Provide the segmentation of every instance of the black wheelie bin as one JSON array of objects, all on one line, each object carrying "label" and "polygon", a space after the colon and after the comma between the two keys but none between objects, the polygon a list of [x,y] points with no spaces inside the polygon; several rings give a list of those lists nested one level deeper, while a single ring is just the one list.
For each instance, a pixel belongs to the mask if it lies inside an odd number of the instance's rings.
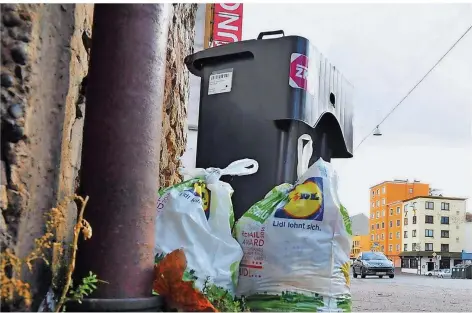
[{"label": "black wheelie bin", "polygon": [[[259,162],[259,169],[256,174],[243,177],[222,177],[234,187],[233,203],[236,218],[240,217],[249,207],[262,198],[276,185],[286,182],[293,183],[297,178],[297,138],[304,133],[311,135],[314,143],[314,151],[310,165],[320,157],[329,162],[331,158],[351,158],[353,151],[353,109],[352,105],[353,87],[343,76],[306,38],[298,36],[284,36],[283,31],[261,33],[256,40],[241,41],[200,51],[186,57],[185,62],[190,72],[201,78],[196,166],[200,168],[215,167],[224,167],[233,161],[244,158],[252,158]],[[263,39],[268,35],[282,35],[277,38]]]}]

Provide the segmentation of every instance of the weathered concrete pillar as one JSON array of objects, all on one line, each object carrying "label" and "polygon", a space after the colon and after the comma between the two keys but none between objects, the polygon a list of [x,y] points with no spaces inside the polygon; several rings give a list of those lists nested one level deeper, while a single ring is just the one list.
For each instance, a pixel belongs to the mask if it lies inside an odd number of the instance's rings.
[{"label": "weathered concrete pillar", "polygon": [[86,300],[82,309],[88,311],[121,311],[146,310],[156,304],[156,297],[151,299],[153,258],[155,208],[159,183],[159,158],[161,135],[161,122],[169,9],[167,4],[96,4],[92,36],[92,44],[83,141],[81,177],[81,194],[90,197],[85,217],[93,227],[93,237],[79,244],[75,281],[91,271],[110,284],[101,284],[91,299]]}]

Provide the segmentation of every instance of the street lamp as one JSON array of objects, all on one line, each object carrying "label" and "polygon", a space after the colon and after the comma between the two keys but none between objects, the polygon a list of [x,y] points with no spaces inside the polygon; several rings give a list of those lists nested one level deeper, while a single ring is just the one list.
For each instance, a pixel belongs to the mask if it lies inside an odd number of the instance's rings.
[{"label": "street lamp", "polygon": [[382,132],[381,134],[378,124],[373,133],[374,136],[382,136]]},{"label": "street lamp", "polygon": [[[419,273],[420,276],[421,274],[421,270],[422,266],[421,261],[421,257],[418,253],[417,257],[418,261]],[[418,252],[421,250],[420,243],[418,242],[415,247],[415,251]]]}]

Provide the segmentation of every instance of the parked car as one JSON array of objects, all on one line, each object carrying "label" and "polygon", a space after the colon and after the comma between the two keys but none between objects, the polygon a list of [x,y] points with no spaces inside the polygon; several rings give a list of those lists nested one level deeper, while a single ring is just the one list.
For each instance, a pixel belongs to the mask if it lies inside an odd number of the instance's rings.
[{"label": "parked car", "polygon": [[438,271],[438,277],[443,278],[451,278],[451,275],[452,273],[450,269],[442,269]]},{"label": "parked car", "polygon": [[379,278],[383,278],[383,276],[389,276],[389,278],[394,278],[394,266],[393,262],[388,259],[383,253],[379,252],[362,252],[359,256],[354,262],[352,267],[353,269],[353,277],[356,278],[359,274],[363,279],[367,276],[378,276]]},{"label": "parked car", "polygon": [[438,271],[433,270],[431,271],[424,271],[423,274],[425,276],[436,276],[438,275]]}]

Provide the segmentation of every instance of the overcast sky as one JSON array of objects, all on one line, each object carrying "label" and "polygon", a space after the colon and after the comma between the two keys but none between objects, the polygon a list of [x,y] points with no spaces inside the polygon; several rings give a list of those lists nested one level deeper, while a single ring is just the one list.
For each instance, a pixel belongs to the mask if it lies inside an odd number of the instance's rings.
[{"label": "overcast sky", "polygon": [[[454,43],[472,23],[472,4],[249,4],[245,3],[244,8],[243,39],[255,39],[260,31],[284,29],[286,35],[300,35],[309,39],[348,79],[356,89],[355,96],[354,147],[360,142]],[[389,118],[380,128],[384,136],[368,138],[355,153],[354,159],[333,160],[340,177],[340,197],[352,214],[369,212],[369,187],[385,180],[410,178],[429,183],[435,188],[443,189],[443,195],[472,197],[472,30],[461,41],[429,76]]]}]

